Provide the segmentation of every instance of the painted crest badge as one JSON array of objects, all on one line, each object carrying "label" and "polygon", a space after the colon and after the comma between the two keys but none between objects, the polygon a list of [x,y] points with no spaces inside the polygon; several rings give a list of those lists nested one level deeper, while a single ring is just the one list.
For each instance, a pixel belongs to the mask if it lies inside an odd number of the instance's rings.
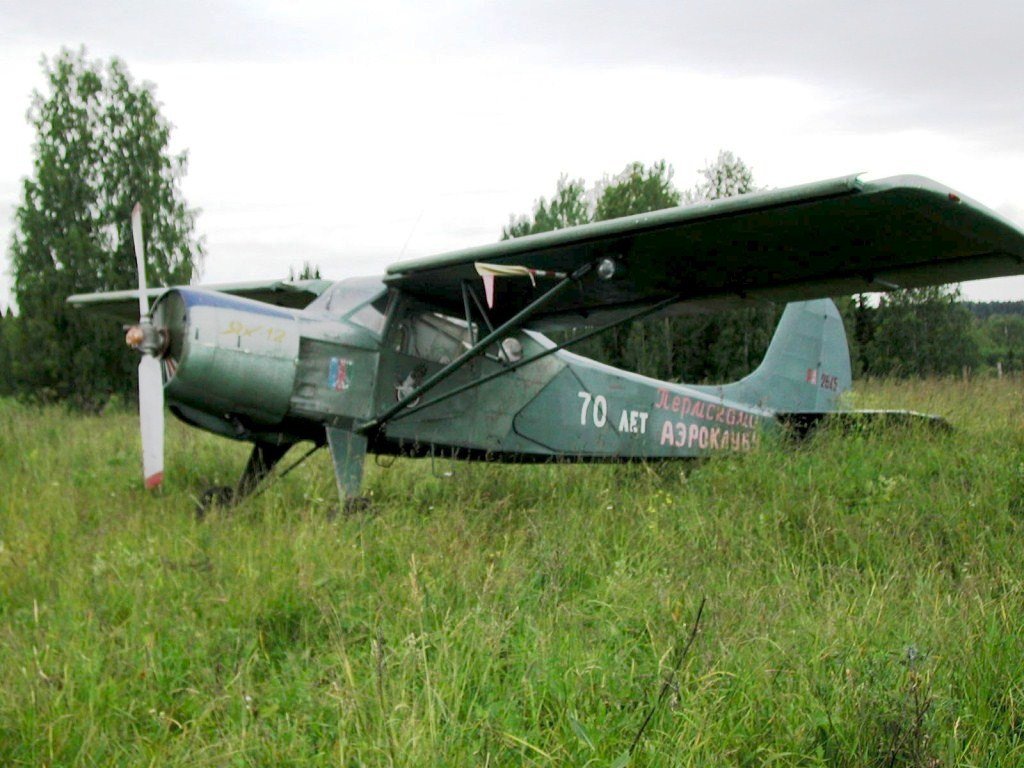
[{"label": "painted crest badge", "polygon": [[348,389],[350,384],[349,374],[352,361],[345,358],[332,357],[330,360],[328,376],[328,387],[336,391],[343,391]]}]

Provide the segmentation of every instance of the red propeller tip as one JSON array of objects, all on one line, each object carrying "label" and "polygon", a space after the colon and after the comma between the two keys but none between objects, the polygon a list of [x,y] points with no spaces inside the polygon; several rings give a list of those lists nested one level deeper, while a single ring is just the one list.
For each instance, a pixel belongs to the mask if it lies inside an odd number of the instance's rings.
[{"label": "red propeller tip", "polygon": [[145,488],[148,490],[152,490],[161,484],[163,480],[163,472],[161,471],[145,478]]}]

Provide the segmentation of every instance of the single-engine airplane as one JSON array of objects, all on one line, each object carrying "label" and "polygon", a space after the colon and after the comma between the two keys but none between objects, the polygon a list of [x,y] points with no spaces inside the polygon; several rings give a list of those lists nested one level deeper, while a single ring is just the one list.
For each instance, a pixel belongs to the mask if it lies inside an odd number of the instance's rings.
[{"label": "single-engine airplane", "polygon": [[[358,499],[365,453],[508,461],[674,459],[753,449],[766,433],[788,422],[806,425],[841,410],[840,397],[852,381],[843,324],[830,296],[1024,273],[1024,232],[992,211],[929,179],[907,175],[868,182],[849,177],[636,215],[393,264],[382,278],[285,281],[146,289],[141,214],[136,205],[133,226],[140,290],[75,295],[68,302],[131,322],[126,341],[141,353],[139,384],[145,485],[151,488],[162,481],[164,402],[176,418],[216,434],[254,444],[238,485],[221,494],[220,502],[237,502],[258,487],[294,444],[329,447],[343,503]],[[712,311],[765,302],[789,302],[761,366],[737,383],[713,386],[663,382],[588,360],[566,349],[585,338],[631,320],[675,313]],[[556,345],[542,331],[583,327],[587,331]]]}]

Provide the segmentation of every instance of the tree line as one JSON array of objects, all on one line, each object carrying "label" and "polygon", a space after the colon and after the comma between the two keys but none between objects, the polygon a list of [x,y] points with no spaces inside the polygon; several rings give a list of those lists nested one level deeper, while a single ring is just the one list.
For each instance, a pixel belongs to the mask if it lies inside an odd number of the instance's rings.
[{"label": "tree line", "polygon": [[[63,50],[55,58],[43,60],[46,89],[32,93],[28,119],[36,134],[32,173],[23,183],[9,250],[19,313],[0,311],[0,395],[67,401],[84,408],[100,407],[111,397],[134,398],[137,357],[112,332],[110,322],[67,307],[65,300],[70,294],[134,288],[137,278],[129,215],[135,201],[143,202],[147,270],[151,285],[187,284],[198,271],[205,250],[194,229],[198,211],[188,206],[181,191],[188,155],[169,151],[170,123],[161,113],[153,85],[135,83],[121,60],[93,61],[82,51]],[[1024,316],[1020,304],[964,305],[955,287],[891,293],[874,302],[862,296],[837,300],[848,328],[855,374],[880,376],[945,375],[986,366],[1019,371],[1024,365]],[[718,314],[649,320],[618,328],[578,346],[580,352],[615,365],[659,378],[702,382],[738,379],[762,359],[782,308],[766,305]],[[538,199],[530,213],[511,217],[501,236],[511,238],[699,201],[749,193],[757,189],[751,169],[727,151],[699,172],[695,185],[680,190],[668,162],[630,163],[622,172],[589,185],[582,179],[560,178],[551,197]],[[319,268],[307,262],[293,278],[319,277]]]}]

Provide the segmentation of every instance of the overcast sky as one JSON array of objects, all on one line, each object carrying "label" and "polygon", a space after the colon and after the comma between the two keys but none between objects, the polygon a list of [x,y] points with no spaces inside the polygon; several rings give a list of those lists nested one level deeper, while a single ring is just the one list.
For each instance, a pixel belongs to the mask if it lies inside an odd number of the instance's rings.
[{"label": "overcast sky", "polygon": [[[165,116],[174,124],[173,148],[190,152],[184,191],[190,204],[202,209],[197,228],[207,243],[206,281],[284,277],[308,259],[331,278],[380,273],[390,261],[492,242],[511,213],[523,213],[565,173],[592,182],[634,160],[671,162],[680,188],[694,184],[697,170],[726,148],[752,166],[758,184],[777,187],[862,171],[873,177],[916,172],[952,186],[1024,226],[1024,59],[1017,40],[1024,25],[1024,4],[1017,2],[780,2],[744,0],[620,2],[437,0],[431,3],[186,0],[163,2],[0,0],[0,233],[5,269],[0,281],[0,307],[9,302],[6,247],[22,178],[31,173],[33,135],[25,119],[31,91],[44,86],[39,57],[84,44],[92,57],[122,56],[135,78],[153,82]],[[972,298],[1024,299],[1024,277],[964,285]]]}]

